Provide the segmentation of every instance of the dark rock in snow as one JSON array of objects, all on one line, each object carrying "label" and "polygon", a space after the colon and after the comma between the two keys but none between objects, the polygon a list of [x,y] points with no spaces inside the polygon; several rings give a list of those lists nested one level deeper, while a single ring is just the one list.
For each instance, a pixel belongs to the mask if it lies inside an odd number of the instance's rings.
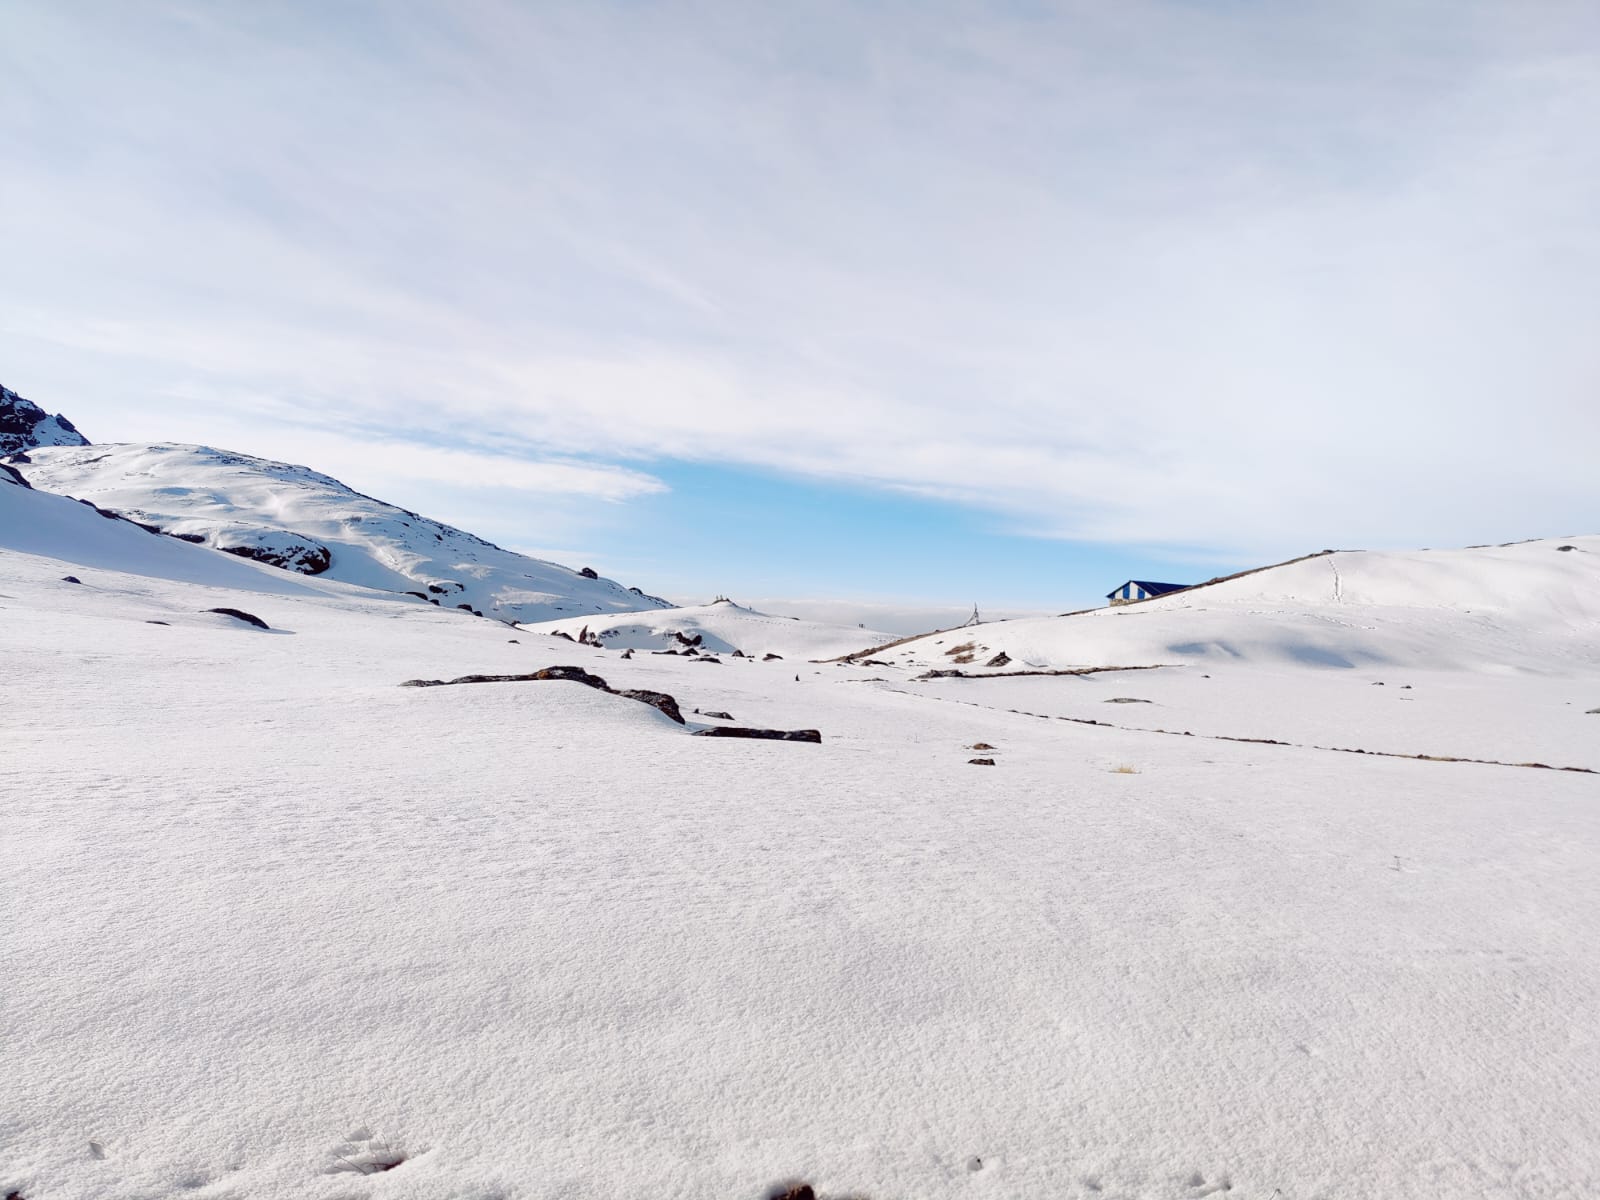
[{"label": "dark rock in snow", "polygon": [[731,720],[735,719],[729,713],[722,711],[707,710],[702,715],[707,717],[725,720]]},{"label": "dark rock in snow", "polygon": [[231,617],[264,630],[271,629],[269,625],[259,617],[241,610],[226,607],[206,609],[205,611]]},{"label": "dark rock in snow", "polygon": [[997,761],[992,758],[986,757],[978,757],[967,760],[971,765],[995,766]]},{"label": "dark rock in snow", "polygon": [[62,576],[62,582],[74,584],[81,584],[82,581],[77,577],[72,575]]},{"label": "dark rock in snow", "polygon": [[603,679],[578,667],[561,665],[542,669],[531,673],[503,675],[467,675],[448,680],[430,680],[416,679],[404,681],[400,687],[431,687],[481,683],[563,681],[579,683],[603,692],[647,704],[680,724],[686,724],[675,699],[670,694],[640,689],[613,689]]},{"label": "dark rock in snow", "polygon": [[814,1189],[808,1184],[797,1181],[779,1183],[769,1190],[765,1200],[816,1200]]},{"label": "dark rock in snow", "polygon": [[714,664],[720,665],[721,661],[720,659],[713,656],[706,656],[704,657],[699,657],[698,662]]},{"label": "dark rock in snow", "polygon": [[628,660],[632,659],[634,652],[632,648],[628,648],[622,653],[621,658],[624,660]]},{"label": "dark rock in snow", "polygon": [[695,736],[775,740],[803,742],[820,744],[822,740],[820,732],[813,729],[793,730],[789,731],[728,726],[712,728],[696,732]]},{"label": "dark rock in snow", "polygon": [[986,667],[993,668],[1003,667],[1009,664],[1012,660],[1003,650],[995,655],[984,664]]},{"label": "dark rock in snow", "polygon": [[424,593],[413,591],[406,591],[402,594],[415,597],[422,600],[428,600],[428,597]]},{"label": "dark rock in snow", "polygon": [[[31,485],[24,476],[13,467],[5,463],[0,463],[0,481],[15,484],[29,490],[33,490]],[[13,458],[22,461],[28,461],[22,456],[14,454]]]},{"label": "dark rock in snow", "polygon": [[984,742],[977,742],[967,748],[974,751],[993,751],[996,747]]},{"label": "dark rock in snow", "polygon": [[675,698],[668,694],[644,689],[607,689],[613,694],[647,704],[658,709],[678,724],[686,724]]},{"label": "dark rock in snow", "polygon": [[162,626],[170,626],[169,622],[162,620],[152,619],[148,619],[145,623]]},{"label": "dark rock in snow", "polygon": [[764,654],[762,661],[768,661],[781,660],[782,656],[775,653],[769,653]]},{"label": "dark rock in snow", "polygon": [[588,567],[584,567],[577,573],[582,577],[587,579],[596,580],[599,578],[598,573],[592,568]]},{"label": "dark rock in snow", "polygon": [[1127,697],[1113,697],[1105,700],[1104,703],[1125,704],[1141,703],[1148,704],[1154,703],[1146,699]]}]

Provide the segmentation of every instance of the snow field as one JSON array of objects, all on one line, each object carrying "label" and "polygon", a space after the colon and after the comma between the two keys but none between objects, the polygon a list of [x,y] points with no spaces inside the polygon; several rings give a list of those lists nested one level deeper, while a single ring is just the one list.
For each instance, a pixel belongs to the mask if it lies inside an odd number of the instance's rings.
[{"label": "snow field", "polygon": [[[1390,684],[1328,698],[1350,672],[1196,668],[1082,678],[910,682],[911,672],[791,662],[697,661],[593,649],[287,574],[283,594],[226,589],[9,552],[0,556],[0,644],[13,673],[0,790],[4,804],[0,1024],[8,1103],[0,1120],[0,1189],[37,1197],[751,1197],[796,1175],[831,1197],[1342,1197],[1577,1197],[1600,1193],[1600,808],[1593,776],[1373,758],[1092,728],[1005,712],[1082,704],[1098,719],[1156,724],[1148,705],[1100,705],[1106,695],[1142,696],[1226,724],[1200,685],[1223,687],[1250,729],[1315,733],[1317,704],[1374,735],[1401,710]],[[1418,681],[1404,737],[1451,745],[1459,713],[1500,707],[1503,745],[1578,760],[1593,740],[1577,715],[1569,728],[1495,675],[1460,673],[1448,704],[1442,678]],[[646,706],[562,682],[403,690],[404,678],[526,671],[573,662],[621,687],[651,687],[750,725],[821,728],[822,746],[696,739]],[[200,610],[225,604],[261,615],[272,634]],[[976,741],[995,745],[996,769],[967,766]],[[1573,697],[1596,679],[1572,668]]]}]

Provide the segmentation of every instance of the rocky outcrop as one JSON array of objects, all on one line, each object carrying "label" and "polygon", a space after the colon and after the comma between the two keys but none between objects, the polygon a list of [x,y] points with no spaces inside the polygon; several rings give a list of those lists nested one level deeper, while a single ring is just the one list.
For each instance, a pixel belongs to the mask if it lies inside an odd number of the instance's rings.
[{"label": "rocky outcrop", "polygon": [[49,414],[35,404],[7,388],[0,387],[0,455],[10,455],[36,446],[85,446],[90,444],[65,416]]},{"label": "rocky outcrop", "polygon": [[259,617],[244,611],[228,607],[220,607],[204,610],[208,612],[226,616],[265,630],[271,629],[269,625]]},{"label": "rocky outcrop", "polygon": [[678,724],[686,724],[675,698],[668,694],[644,689],[615,689],[609,686],[604,679],[575,666],[562,665],[542,669],[530,673],[507,675],[467,675],[448,680],[430,680],[416,679],[404,681],[400,687],[429,687],[481,683],[561,681],[578,683],[609,694],[643,703],[655,708]]},{"label": "rocky outcrop", "polygon": [[704,729],[696,732],[695,736],[805,742],[820,744],[822,739],[819,731],[813,729],[791,730],[790,731],[729,726]]}]

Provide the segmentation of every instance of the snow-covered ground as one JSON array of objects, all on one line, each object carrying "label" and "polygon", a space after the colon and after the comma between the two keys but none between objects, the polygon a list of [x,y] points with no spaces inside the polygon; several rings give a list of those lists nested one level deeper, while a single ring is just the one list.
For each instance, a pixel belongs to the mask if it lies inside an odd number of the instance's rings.
[{"label": "snow-covered ground", "polygon": [[[1383,614],[1385,661],[1341,670],[1295,656],[1187,656],[1188,667],[1076,677],[917,681],[909,668],[618,654],[182,544],[0,480],[0,650],[10,667],[1,779],[0,961],[0,1193],[40,1198],[749,1198],[797,1176],[832,1198],[1594,1197],[1600,1179],[1600,775],[1377,757],[1201,737],[1231,733],[1330,746],[1388,739],[1406,750],[1598,767],[1600,676],[1582,606],[1559,662],[1560,622],[1530,604],[1497,609],[1505,638],[1538,657],[1536,674],[1483,670],[1486,641],[1470,645],[1470,664],[1400,662],[1438,644],[1436,605]],[[402,680],[526,672],[558,662],[678,697],[688,728],[643,704],[563,681],[401,688]],[[822,745],[699,738],[697,708],[753,726],[821,729]],[[1302,638],[1296,599],[1246,623]],[[1187,737],[1044,719],[1010,709],[1193,732]],[[1150,625],[1136,611],[1096,619],[1109,630]],[[269,632],[204,609],[250,611]]]},{"label": "snow-covered ground", "polygon": [[414,592],[444,607],[465,607],[505,621],[542,620],[573,613],[605,613],[665,607],[667,602],[615,582],[503,549],[465,532],[361,494],[311,469],[205,447],[166,442],[30,449],[19,468],[35,487],[84,499],[177,536],[309,574],[378,589]]},{"label": "snow-covered ground", "polygon": [[709,605],[622,614],[574,618],[526,625],[526,631],[540,636],[559,632],[578,640],[583,635],[600,640],[606,648],[643,650],[684,649],[686,641],[694,641],[699,649],[721,654],[736,651],[761,658],[770,653],[784,658],[819,659],[845,655],[885,641],[893,635],[859,626],[838,625],[767,614],[724,599]]}]

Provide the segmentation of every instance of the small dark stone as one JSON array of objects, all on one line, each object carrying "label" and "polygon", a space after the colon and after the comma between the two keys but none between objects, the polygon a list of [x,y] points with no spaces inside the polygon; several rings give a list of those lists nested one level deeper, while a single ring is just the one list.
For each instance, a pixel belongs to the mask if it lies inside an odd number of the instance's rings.
[{"label": "small dark stone", "polygon": [[977,742],[967,748],[976,751],[992,751],[996,747],[984,742]]},{"label": "small dark stone", "polygon": [[169,626],[171,623],[161,620],[150,619],[144,622],[152,625]]},{"label": "small dark stone", "polygon": [[995,759],[987,757],[978,757],[967,760],[970,765],[974,765],[993,766],[997,764]]},{"label": "small dark stone", "polygon": [[804,1182],[793,1181],[777,1184],[767,1192],[766,1200],[816,1200],[815,1193],[812,1187]]},{"label": "small dark stone", "polygon": [[581,577],[593,580],[597,580],[599,577],[597,573],[593,568],[587,567],[581,569],[578,573]]},{"label": "small dark stone", "polygon": [[622,653],[621,658],[625,660],[632,659],[634,652],[632,648],[628,648]]},{"label": "small dark stone", "polygon": [[265,630],[271,627],[260,618],[252,614],[237,609],[226,607],[212,608],[205,611],[231,617]]},{"label": "small dark stone", "polygon": [[429,598],[424,593],[413,591],[406,591],[402,594],[415,597],[419,599],[426,600]]},{"label": "small dark stone", "polygon": [[467,603],[459,603],[455,606],[459,609],[469,611],[467,612],[472,612],[473,610],[471,605]]},{"label": "small dark stone", "polygon": [[1002,650],[985,663],[985,667],[996,668],[1003,667],[1009,664],[1011,661],[1010,657]]},{"label": "small dark stone", "polygon": [[560,630],[552,630],[550,636],[563,638],[569,641],[575,640],[568,634]]},{"label": "small dark stone", "polygon": [[725,720],[733,720],[734,718],[728,712],[708,710],[702,714],[707,717]]},{"label": "small dark stone", "polygon": [[782,656],[775,653],[769,653],[764,654],[762,661],[768,661],[781,660]]},{"label": "small dark stone", "polygon": [[1127,697],[1113,697],[1102,702],[1107,703],[1124,704],[1141,703],[1149,704],[1153,702],[1146,699]]},{"label": "small dark stone", "polygon": [[65,582],[73,584],[81,584],[81,580],[75,576],[72,575],[62,576],[62,582]]},{"label": "small dark stone", "polygon": [[1572,545],[1563,545],[1556,548],[1558,551],[1565,552],[1575,551],[1576,547]]},{"label": "small dark stone", "polygon": [[713,656],[705,656],[697,658],[700,662],[720,665],[721,661],[720,659]]},{"label": "small dark stone", "polygon": [[820,744],[822,740],[820,732],[812,729],[786,731],[770,729],[761,729],[731,726],[721,726],[698,731],[694,736],[793,741]]},{"label": "small dark stone", "polygon": [[518,639],[513,638],[508,640],[508,644],[520,644]]}]

